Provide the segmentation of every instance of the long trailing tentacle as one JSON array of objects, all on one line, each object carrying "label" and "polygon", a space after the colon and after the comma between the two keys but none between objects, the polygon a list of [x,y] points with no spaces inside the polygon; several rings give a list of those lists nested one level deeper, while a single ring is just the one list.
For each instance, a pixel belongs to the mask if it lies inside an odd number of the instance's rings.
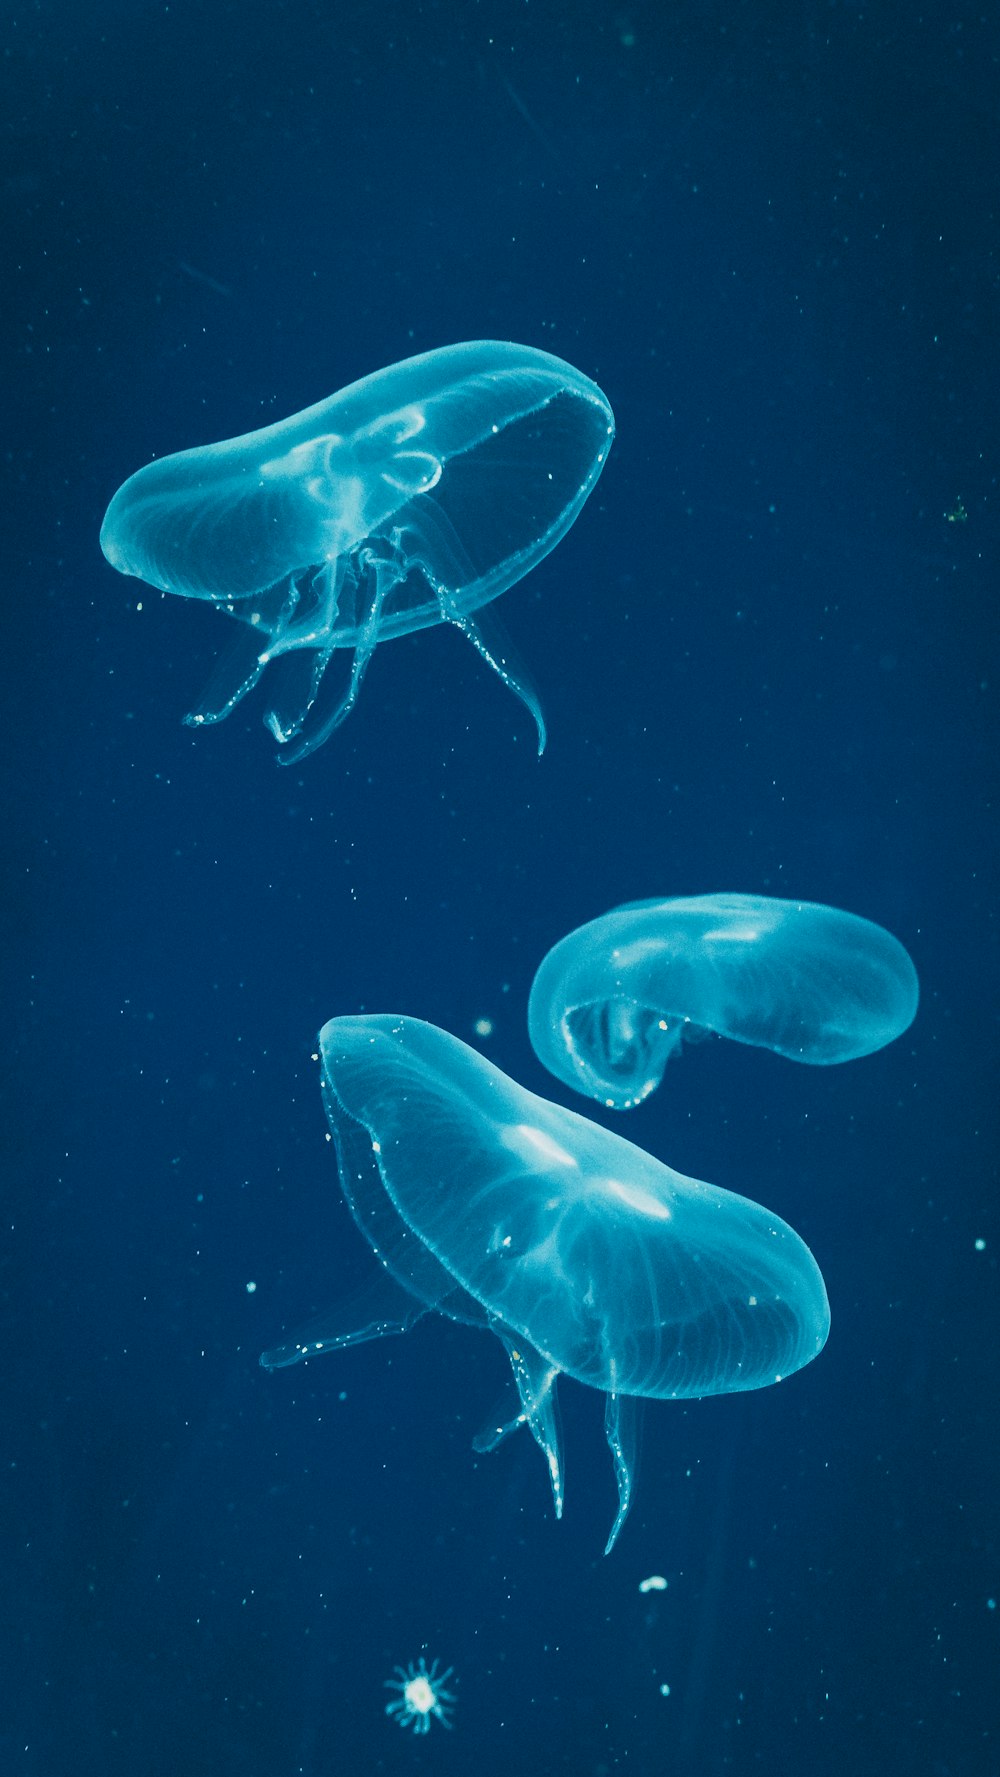
[{"label": "long trailing tentacle", "polygon": [[547,738],[545,719],[534,684],[495,614],[482,608],[473,615],[456,612],[442,602],[442,617],[467,636],[481,656],[531,713],[536,725],[539,757],[544,751]]},{"label": "long trailing tentacle", "polygon": [[639,1414],[639,1404],[634,1397],[623,1395],[613,1390],[606,1395],[605,1432],[612,1455],[619,1500],[619,1507],[604,1550],[605,1555],[609,1554],[614,1546],[630,1509],[637,1457]]}]

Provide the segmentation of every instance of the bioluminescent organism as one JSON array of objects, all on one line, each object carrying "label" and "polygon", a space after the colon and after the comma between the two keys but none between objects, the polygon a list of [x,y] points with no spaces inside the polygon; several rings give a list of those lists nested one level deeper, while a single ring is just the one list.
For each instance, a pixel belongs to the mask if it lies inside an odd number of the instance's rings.
[{"label": "bioluminescent organism", "polygon": [[427,1734],[432,1718],[450,1729],[455,1699],[454,1692],[446,1688],[447,1681],[454,1676],[452,1667],[439,1671],[439,1662],[434,1660],[429,1670],[422,1658],[406,1667],[395,1666],[396,1677],[385,1681],[385,1687],[396,1691],[400,1694],[385,1706],[385,1713],[395,1719],[400,1727],[411,1728],[416,1734]]},{"label": "bioluminescent organism", "polygon": [[363,1310],[351,1304],[260,1358],[268,1370],[409,1327],[430,1309],[495,1333],[508,1353],[518,1398],[475,1442],[484,1451],[525,1423],[545,1455],[557,1516],[561,1514],[564,1488],[556,1387],[561,1372],[606,1394],[605,1426],[618,1484],[619,1508],[607,1545],[610,1550],[628,1511],[633,1484],[636,1398],[680,1399],[754,1389],[779,1381],[814,1358],[828,1337],[829,1309],[823,1279],[809,1249],[789,1226],[755,1202],[676,1173],[627,1141],[577,1114],[533,1096],[452,1035],[416,1019],[384,1015],[335,1018],[320,1036],[324,1100],[337,1151],[341,1190],[383,1271]]},{"label": "bioluminescent organism", "polygon": [[[114,495],[101,528],[101,546],[111,565],[164,591],[209,601],[243,626],[238,651],[224,661],[200,704],[186,719],[196,725],[224,719],[269,667],[270,701],[266,721],[290,764],[323,742],[351,711],[376,643],[444,621],[459,628],[535,716],[541,753],[546,732],[538,700],[493,618],[482,610],[544,558],[570,527],[598,479],[614,435],[613,414],[599,387],[568,364],[542,351],[506,342],[476,341],[438,349],[369,375],[303,412],[240,437],[168,456],[140,468]],[[337,649],[352,653],[349,677],[336,691],[324,676]]]},{"label": "bioluminescent organism", "polygon": [[541,1062],[559,1079],[613,1109],[636,1106],[660,1083],[668,1060],[685,1039],[714,1033],[806,1063],[825,1066],[869,1054],[896,1038],[912,1023],[918,1004],[918,980],[909,954],[891,934],[867,919],[823,905],[737,893],[627,903],[569,933],[548,952],[534,976],[527,1015],[531,1042]]}]

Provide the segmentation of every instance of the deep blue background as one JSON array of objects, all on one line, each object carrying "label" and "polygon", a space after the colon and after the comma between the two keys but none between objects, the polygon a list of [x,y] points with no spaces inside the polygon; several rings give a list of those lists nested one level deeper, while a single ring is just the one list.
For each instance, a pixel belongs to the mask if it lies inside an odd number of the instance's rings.
[{"label": "deep blue background", "polygon": [[[39,0],[4,24],[4,376],[10,497],[4,526],[5,936],[5,1486],[0,1770],[32,1777],[332,1777],[333,1773],[579,1774],[996,1777],[997,1136],[996,677],[998,29],[993,7],[617,3],[101,0],[86,9]],[[311,1054],[324,1019],[361,1008],[417,1013],[469,1039],[478,1016],[494,1020],[490,1057],[535,1090],[552,1089],[526,1044],[526,989],[549,943],[620,899],[717,889],[813,897],[876,918],[908,944],[923,980],[918,1023],[879,1056],[824,1072],[716,1042],[689,1051],[627,1131],[677,1167],[761,1198],[803,1232],[827,1275],[834,1328],[821,1360],[770,1392],[648,1411],[636,1507],[613,1557],[600,1559],[614,1498],[597,1397],[567,1385],[568,1509],[553,1523],[543,1463],[523,1433],[489,1458],[470,1449],[503,1384],[500,1346],[449,1324],[268,1377],[257,1351],[359,1282],[367,1260],[339,1202]],[[412,352],[474,336],[513,338],[560,353],[604,386],[619,423],[610,465],[575,528],[502,611],[543,694],[551,745],[539,763],[530,719],[456,634],[432,631],[381,649],[347,727],[300,769],[277,770],[257,700],[208,733],[179,727],[226,638],[216,614],[115,577],[96,547],[101,515],[117,484],[152,455],[248,430]],[[456,1727],[418,1742],[384,1718],[382,1679],[424,1650],[458,1669]],[[649,1571],[668,1577],[667,1593],[639,1596]]]}]

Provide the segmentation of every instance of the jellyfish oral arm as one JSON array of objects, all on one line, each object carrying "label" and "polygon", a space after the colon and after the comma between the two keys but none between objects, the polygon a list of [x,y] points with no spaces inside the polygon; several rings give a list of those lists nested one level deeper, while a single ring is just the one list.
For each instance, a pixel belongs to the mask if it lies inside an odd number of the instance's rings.
[{"label": "jellyfish oral arm", "polygon": [[518,658],[496,614],[481,608],[474,616],[456,611],[448,602],[445,593],[439,592],[442,617],[463,633],[502,681],[520,700],[533,716],[536,726],[539,757],[544,751],[547,738],[546,724],[538,695],[526,669]]},{"label": "jellyfish oral arm", "polygon": [[[520,1405],[512,1415],[502,1405],[491,1422],[473,1441],[477,1453],[495,1449],[505,1438],[524,1424],[528,1426],[546,1459],[557,1520],[562,1517],[564,1493],[561,1436],[556,1389],[559,1370],[523,1340],[509,1333],[499,1334],[510,1359]],[[611,1553],[630,1509],[637,1458],[639,1422],[642,1402],[611,1389],[606,1395],[605,1433],[613,1459],[619,1506],[603,1553]]]},{"label": "jellyfish oral arm", "polygon": [[[292,633],[263,656],[264,663],[289,649],[313,649],[310,682],[305,697],[290,701],[287,714],[274,703],[266,718],[267,725],[284,750],[278,757],[281,765],[295,764],[313,752],[344,722],[354,707],[371,657],[377,644],[385,599],[402,577],[398,563],[380,558],[368,550],[362,551],[349,572],[345,574],[339,561],[329,570],[330,594],[322,625],[315,620],[307,632]],[[317,697],[322,680],[335,649],[321,637],[333,635],[341,598],[350,580],[355,602],[363,611],[357,630],[348,685],[325,718],[309,723],[308,732],[303,732]]]},{"label": "jellyfish oral arm", "polygon": [[637,1456],[640,1403],[634,1398],[610,1390],[606,1397],[605,1432],[612,1455],[619,1500],[619,1508],[604,1550],[605,1555],[609,1554],[614,1546],[630,1508]]},{"label": "jellyfish oral arm", "polygon": [[495,1328],[508,1353],[521,1407],[513,1416],[506,1418],[498,1411],[495,1421],[474,1439],[474,1447],[479,1453],[494,1449],[512,1432],[522,1425],[527,1425],[546,1459],[556,1518],[561,1520],[564,1500],[561,1426],[556,1386],[560,1370],[519,1336]]},{"label": "jellyfish oral arm", "polygon": [[430,1305],[411,1295],[386,1271],[379,1271],[362,1289],[356,1292],[342,1305],[328,1311],[303,1327],[281,1344],[262,1353],[259,1360],[261,1367],[269,1371],[289,1366],[329,1351],[339,1350],[384,1337],[409,1331],[430,1309]]}]

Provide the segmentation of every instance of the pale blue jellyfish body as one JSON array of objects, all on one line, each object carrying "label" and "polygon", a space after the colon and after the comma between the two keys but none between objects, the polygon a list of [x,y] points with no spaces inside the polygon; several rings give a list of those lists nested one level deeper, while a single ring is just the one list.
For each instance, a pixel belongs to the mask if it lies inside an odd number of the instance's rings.
[{"label": "pale blue jellyfish body", "polygon": [[510,1414],[486,1430],[476,1447],[489,1448],[526,1422],[546,1456],[557,1512],[561,1513],[563,1476],[555,1386],[562,1373],[607,1394],[606,1427],[620,1493],[611,1547],[632,1497],[635,1398],[680,1399],[754,1389],[779,1381],[817,1356],[828,1334],[829,1310],[823,1279],[809,1249],[787,1224],[755,1202],[674,1172],[626,1140],[521,1088],[476,1052],[441,1030],[415,1019],[387,1015],[333,1019],[320,1035],[324,1098],[338,1156],[341,1188],[356,1222],[383,1268],[381,1288],[362,1309],[335,1313],[261,1359],[268,1369],[411,1326],[428,1308],[495,1332],[508,1351],[519,1396]]},{"label": "pale blue jellyfish body", "polygon": [[[114,494],[101,530],[101,546],[111,565],[164,591],[210,602],[245,626],[240,649],[220,669],[189,723],[221,721],[270,667],[267,722],[289,764],[317,747],[351,710],[375,644],[443,621],[460,628],[534,713],[541,751],[545,729],[536,697],[503,639],[479,612],[544,558],[572,524],[601,473],[615,430],[610,406],[598,387],[570,365],[542,351],[506,342],[474,341],[432,351],[370,375],[289,419],[243,436],[169,456],[141,468]],[[338,649],[353,656],[346,686],[325,688],[326,712],[319,705],[326,669]]]},{"label": "pale blue jellyfish body", "polygon": [[914,1019],[918,1001],[917,975],[907,951],[891,934],[869,920],[828,906],[752,895],[720,894],[629,903],[571,932],[548,952],[538,969],[529,995],[529,1035],[539,1059],[556,1077],[613,1109],[638,1105],[659,1083],[669,1059],[685,1038],[711,1032],[806,1063],[826,1066],[869,1054],[898,1037]]}]

